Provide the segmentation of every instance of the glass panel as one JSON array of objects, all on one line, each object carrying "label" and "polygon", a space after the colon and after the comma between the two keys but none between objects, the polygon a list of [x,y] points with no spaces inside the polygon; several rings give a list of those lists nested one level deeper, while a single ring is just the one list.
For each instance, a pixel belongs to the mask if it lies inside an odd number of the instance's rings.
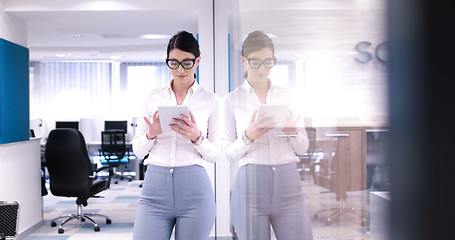
[{"label": "glass panel", "polygon": [[[286,0],[282,1],[262,0],[239,0],[233,7],[229,25],[230,77],[229,88],[231,92],[225,99],[225,125],[227,134],[226,153],[231,165],[231,222],[233,226],[233,234],[243,235],[253,234],[258,240],[270,235],[274,239],[289,239],[292,234],[299,234],[299,240],[310,230],[314,239],[362,239],[380,235],[375,219],[379,218],[377,208],[370,205],[370,196],[379,196],[378,192],[390,191],[385,145],[388,131],[388,109],[386,11],[386,1],[350,0],[346,1],[324,0]],[[294,123],[295,128],[275,128],[254,132],[253,125],[262,126],[252,115],[261,104],[290,106]],[[271,55],[261,47],[249,52],[243,50],[248,44],[249,34],[257,30],[261,31],[271,38],[274,48]],[[278,60],[271,69],[248,65],[248,59],[255,57],[262,61],[273,56]],[[292,178],[290,173],[296,173],[299,178]],[[262,46],[260,42],[252,45]],[[263,218],[254,215],[268,216]],[[303,233],[298,229],[306,229]]]}]

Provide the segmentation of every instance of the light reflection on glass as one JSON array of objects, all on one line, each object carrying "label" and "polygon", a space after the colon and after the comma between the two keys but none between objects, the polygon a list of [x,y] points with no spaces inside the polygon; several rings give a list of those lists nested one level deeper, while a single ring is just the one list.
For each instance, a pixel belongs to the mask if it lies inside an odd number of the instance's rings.
[{"label": "light reflection on glass", "polygon": [[[370,237],[370,231],[377,227],[370,225],[371,214],[370,209],[370,193],[378,191],[389,191],[388,168],[383,162],[371,162],[371,158],[386,158],[385,150],[381,146],[387,138],[370,132],[381,132],[388,129],[387,62],[386,10],[385,1],[304,1],[238,0],[240,33],[231,32],[231,75],[230,90],[234,89],[243,83],[245,70],[239,62],[242,42],[251,31],[261,30],[271,36],[275,46],[276,65],[271,69],[269,78],[275,84],[291,88],[297,97],[294,104],[303,115],[310,146],[307,152],[299,156],[298,166],[305,198],[305,203],[310,211],[314,238],[347,238],[360,239]],[[335,210],[323,210],[331,208],[345,208],[340,216]],[[236,178],[237,172],[231,170],[231,180]],[[237,163],[231,163],[232,169],[240,169]],[[271,238],[276,240],[276,235],[271,227]],[[349,208],[354,208],[355,212],[349,213]],[[375,149],[376,153],[372,156],[371,149]]]}]

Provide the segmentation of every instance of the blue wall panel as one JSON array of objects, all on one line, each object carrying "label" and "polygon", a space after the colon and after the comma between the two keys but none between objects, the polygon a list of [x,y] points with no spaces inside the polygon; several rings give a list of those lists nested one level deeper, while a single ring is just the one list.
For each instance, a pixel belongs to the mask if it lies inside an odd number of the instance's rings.
[{"label": "blue wall panel", "polygon": [[4,143],[8,143],[21,141],[25,141],[29,139],[29,50],[26,48],[0,38],[0,144]]}]

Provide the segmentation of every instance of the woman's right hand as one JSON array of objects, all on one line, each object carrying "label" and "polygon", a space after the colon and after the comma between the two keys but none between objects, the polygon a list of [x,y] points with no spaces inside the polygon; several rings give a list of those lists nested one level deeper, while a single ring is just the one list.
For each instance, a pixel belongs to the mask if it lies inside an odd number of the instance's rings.
[{"label": "woman's right hand", "polygon": [[146,117],[144,115],[144,119],[147,125],[148,125],[148,129],[146,133],[146,137],[149,139],[153,139],[158,135],[162,133],[161,125],[160,124],[160,120],[158,115],[158,111],[155,111],[155,112],[150,120]]},{"label": "woman's right hand", "polygon": [[245,133],[246,137],[251,141],[253,141],[268,132],[273,128],[275,127],[276,123],[274,120],[274,117],[267,117],[265,113],[261,115],[256,118],[257,113],[257,109],[253,114],[250,121],[249,125]]}]

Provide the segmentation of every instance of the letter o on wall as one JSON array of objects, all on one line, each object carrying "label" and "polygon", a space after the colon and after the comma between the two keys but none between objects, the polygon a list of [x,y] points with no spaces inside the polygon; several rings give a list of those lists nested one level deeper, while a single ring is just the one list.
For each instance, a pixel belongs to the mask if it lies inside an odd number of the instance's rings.
[{"label": "letter o on wall", "polygon": [[388,50],[388,42],[383,42],[379,44],[378,44],[375,50],[375,55],[379,62],[380,61],[382,63],[387,63],[388,61],[387,52],[388,54],[387,48]]}]

